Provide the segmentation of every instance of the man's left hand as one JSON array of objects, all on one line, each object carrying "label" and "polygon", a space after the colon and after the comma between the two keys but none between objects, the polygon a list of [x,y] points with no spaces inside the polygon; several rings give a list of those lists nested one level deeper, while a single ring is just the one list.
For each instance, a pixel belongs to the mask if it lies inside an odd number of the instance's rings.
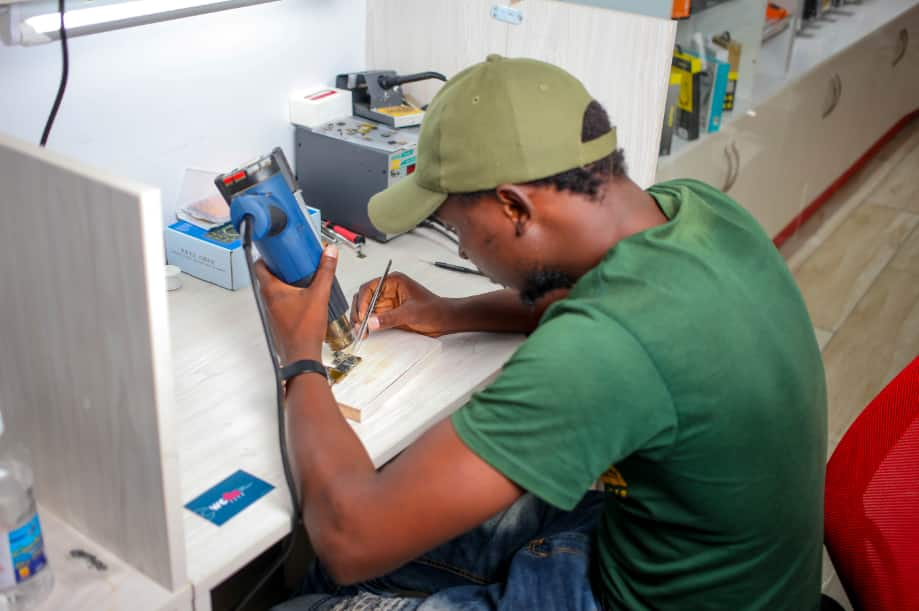
[{"label": "man's left hand", "polygon": [[332,285],[334,280],[338,254],[337,248],[329,245],[324,252],[309,288],[300,288],[286,284],[271,273],[263,261],[257,261],[255,270],[261,293],[267,308],[274,338],[283,364],[289,364],[302,359],[321,360],[321,351],[328,323],[328,304]]}]

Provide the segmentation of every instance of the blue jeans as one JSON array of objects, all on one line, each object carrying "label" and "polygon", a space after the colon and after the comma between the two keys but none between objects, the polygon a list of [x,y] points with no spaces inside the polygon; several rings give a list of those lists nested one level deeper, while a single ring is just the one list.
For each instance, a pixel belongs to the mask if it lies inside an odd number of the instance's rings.
[{"label": "blue jeans", "polygon": [[594,530],[603,507],[603,493],[591,491],[572,512],[561,511],[529,494],[524,495],[510,507],[479,526],[385,576],[352,586],[336,586],[317,561],[305,580],[299,596],[276,607],[273,611],[327,611],[349,609],[365,611],[514,610],[546,609],[595,611],[601,607],[591,587],[591,559]]}]

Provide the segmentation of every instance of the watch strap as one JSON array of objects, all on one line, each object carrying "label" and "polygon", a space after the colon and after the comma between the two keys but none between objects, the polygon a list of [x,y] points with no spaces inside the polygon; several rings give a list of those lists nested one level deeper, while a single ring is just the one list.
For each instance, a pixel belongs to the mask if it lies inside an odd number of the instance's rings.
[{"label": "watch strap", "polygon": [[281,368],[281,378],[286,381],[298,375],[305,373],[317,373],[328,379],[328,373],[325,367],[319,361],[310,359],[306,359],[296,361]]}]

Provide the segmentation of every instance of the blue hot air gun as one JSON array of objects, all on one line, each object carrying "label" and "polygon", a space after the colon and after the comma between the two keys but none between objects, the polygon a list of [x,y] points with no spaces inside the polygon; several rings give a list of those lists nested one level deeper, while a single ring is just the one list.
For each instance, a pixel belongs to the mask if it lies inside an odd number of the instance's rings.
[{"label": "blue hot air gun", "polygon": [[[252,238],[268,268],[287,284],[304,287],[309,285],[318,266],[323,250],[315,231],[307,220],[297,196],[299,189],[282,150],[276,147],[271,153],[216,178],[214,183],[230,206],[232,223],[238,232],[246,218],[251,227]],[[328,306],[328,325],[325,341],[334,351],[340,351],[354,342],[348,315],[349,305],[336,278],[333,285]]]}]

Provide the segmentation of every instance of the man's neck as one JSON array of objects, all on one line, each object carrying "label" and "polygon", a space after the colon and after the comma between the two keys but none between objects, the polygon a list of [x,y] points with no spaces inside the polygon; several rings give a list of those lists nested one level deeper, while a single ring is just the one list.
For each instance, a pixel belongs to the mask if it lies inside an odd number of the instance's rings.
[{"label": "man's neck", "polygon": [[582,197],[567,201],[565,217],[559,224],[566,228],[562,242],[568,246],[566,254],[567,264],[561,270],[577,279],[599,264],[610,250],[620,242],[628,237],[667,222],[667,218],[661,211],[653,197],[626,177],[612,179],[602,187],[602,198],[598,201]]},{"label": "man's neck", "polygon": [[666,223],[668,220],[659,207],[653,197],[628,178],[619,178],[611,181],[604,195],[603,202],[604,207],[610,212],[613,224],[616,230],[610,238],[610,243],[607,250],[623,239],[646,230],[652,227]]},{"label": "man's neck", "polygon": [[607,252],[624,239],[658,225],[665,224],[668,220],[657,205],[653,197],[628,178],[624,177],[611,180],[603,191],[602,201],[592,203],[598,210],[589,219],[585,219],[583,226],[583,238],[580,249],[584,254],[581,273],[585,273],[600,262]]}]

